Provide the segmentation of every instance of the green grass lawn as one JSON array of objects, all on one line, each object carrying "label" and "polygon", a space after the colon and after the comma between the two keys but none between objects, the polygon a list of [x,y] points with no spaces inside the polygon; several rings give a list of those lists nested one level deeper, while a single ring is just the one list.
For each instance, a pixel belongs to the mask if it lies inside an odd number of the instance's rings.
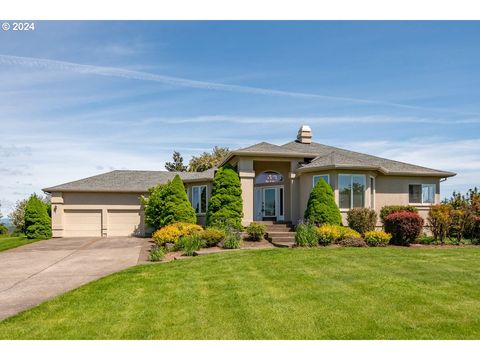
[{"label": "green grass lawn", "polygon": [[162,264],[137,266],[89,284],[0,323],[0,338],[7,339],[480,339],[480,248],[432,248],[426,249],[390,247],[386,248],[330,248],[253,250],[210,255]]},{"label": "green grass lawn", "polygon": [[38,241],[39,240],[30,240],[28,239],[24,236],[14,236],[16,237],[8,236],[0,236],[0,252],[3,251],[14,248],[31,243]]}]

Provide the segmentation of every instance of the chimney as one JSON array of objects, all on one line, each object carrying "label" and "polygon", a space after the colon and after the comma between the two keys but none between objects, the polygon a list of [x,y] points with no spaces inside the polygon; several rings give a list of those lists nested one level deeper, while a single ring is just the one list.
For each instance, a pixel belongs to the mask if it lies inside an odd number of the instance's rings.
[{"label": "chimney", "polygon": [[302,125],[299,130],[297,136],[297,141],[304,144],[310,144],[312,139],[312,132],[310,126],[306,125]]}]

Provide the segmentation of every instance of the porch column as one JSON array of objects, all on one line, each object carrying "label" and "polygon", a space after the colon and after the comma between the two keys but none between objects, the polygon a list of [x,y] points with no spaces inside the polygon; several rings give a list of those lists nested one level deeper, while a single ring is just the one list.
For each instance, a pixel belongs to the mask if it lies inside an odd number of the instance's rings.
[{"label": "porch column", "polygon": [[255,171],[240,171],[239,174],[241,185],[242,191],[243,213],[242,225],[247,226],[253,221],[254,207],[253,199],[254,195],[253,196],[254,188],[254,183]]},{"label": "porch column", "polygon": [[51,194],[51,204],[52,226],[52,237],[63,237],[63,232],[64,228],[63,223],[63,207],[64,201],[62,192],[55,192]]}]

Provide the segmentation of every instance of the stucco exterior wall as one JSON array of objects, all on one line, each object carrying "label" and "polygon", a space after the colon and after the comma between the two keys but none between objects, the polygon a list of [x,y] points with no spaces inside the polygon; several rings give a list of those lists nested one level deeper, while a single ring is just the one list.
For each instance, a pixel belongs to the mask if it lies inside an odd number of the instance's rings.
[{"label": "stucco exterior wall", "polygon": [[[378,215],[383,206],[388,205],[409,205],[409,188],[409,184],[435,184],[435,204],[440,203],[440,179],[431,177],[399,176],[388,176],[371,172],[349,171],[326,171],[318,172],[304,173],[297,177],[299,189],[299,219],[303,218],[303,214],[307,206],[308,200],[313,184],[313,175],[323,175],[328,174],[330,177],[330,182],[333,188],[336,201],[339,205],[338,174],[364,174],[366,177],[365,202],[365,207],[371,208],[370,176],[375,179],[373,206]],[[430,205],[424,204],[410,204],[417,207],[421,216],[426,219]],[[344,225],[346,225],[346,214],[349,209],[340,209]],[[382,226],[379,219],[376,226]]]},{"label": "stucco exterior wall", "polygon": [[[137,230],[135,233],[141,236],[149,235],[152,231],[150,227],[145,224],[142,206],[139,199],[144,193],[90,193],[78,192],[76,193],[67,192],[63,193],[52,193],[51,201],[52,203],[52,232],[53,237],[64,237],[67,233],[65,219],[66,218],[65,211],[91,211],[95,210],[101,212],[101,230],[97,236],[111,236],[112,232],[109,225],[109,218],[114,212],[117,216],[119,211],[132,212],[136,211],[140,214]],[[207,185],[207,205],[211,195],[212,183],[203,182],[201,183],[190,183],[186,184],[187,194],[190,202],[191,200],[191,188],[195,185]],[[197,223],[205,226],[206,218],[206,214],[197,214]],[[130,234],[123,234],[126,236]]]},{"label": "stucco exterior wall", "polygon": [[144,235],[147,229],[145,228],[143,215],[139,198],[143,194],[131,193],[85,193],[52,193],[52,227],[53,237],[63,237],[65,230],[65,210],[96,210],[101,211],[101,236],[108,236],[109,225],[108,224],[108,210],[135,210],[140,212],[140,223],[138,224],[139,234]]}]

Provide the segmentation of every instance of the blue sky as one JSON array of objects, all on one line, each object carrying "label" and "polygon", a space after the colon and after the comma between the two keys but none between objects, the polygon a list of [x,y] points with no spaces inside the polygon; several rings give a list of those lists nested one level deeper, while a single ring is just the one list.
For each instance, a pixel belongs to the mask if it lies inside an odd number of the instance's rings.
[{"label": "blue sky", "polygon": [[217,145],[238,148],[262,141],[280,144],[293,140],[301,123],[312,125],[314,141],[435,168],[457,172],[457,176],[442,184],[442,196],[480,184],[480,46],[480,22],[178,22],[174,21],[132,22],[36,22],[35,32],[0,32],[0,200],[4,214],[9,212],[15,202],[42,188],[116,169],[138,169],[163,170],[174,149],[180,151],[187,162],[191,156]]}]

